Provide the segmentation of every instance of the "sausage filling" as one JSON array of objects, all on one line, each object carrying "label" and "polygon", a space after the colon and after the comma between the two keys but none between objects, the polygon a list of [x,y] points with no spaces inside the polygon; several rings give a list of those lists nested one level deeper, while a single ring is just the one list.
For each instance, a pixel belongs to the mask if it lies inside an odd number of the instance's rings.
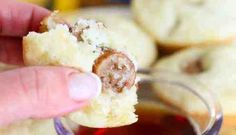
[{"label": "sausage filling", "polygon": [[130,88],[134,85],[136,76],[135,73],[135,69],[134,65],[130,59],[124,54],[123,53],[112,50],[106,50],[95,62],[94,66],[93,67],[93,72],[99,76],[100,77],[103,84],[103,88],[104,90],[109,89],[111,89],[117,92],[122,92],[123,87]]}]

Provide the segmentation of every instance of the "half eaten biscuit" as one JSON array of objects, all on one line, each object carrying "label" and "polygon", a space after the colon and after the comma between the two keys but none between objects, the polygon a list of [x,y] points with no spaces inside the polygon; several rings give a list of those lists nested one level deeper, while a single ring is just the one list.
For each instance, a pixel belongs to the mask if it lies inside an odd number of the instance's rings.
[{"label": "half eaten biscuit", "polygon": [[92,72],[99,76],[102,82],[102,91],[100,95],[91,101],[89,105],[78,111],[68,114],[66,117],[79,124],[90,127],[113,127],[131,124],[137,121],[137,117],[134,112],[135,112],[134,106],[137,102],[136,87],[136,66],[133,61],[127,53],[115,50],[109,48],[110,41],[109,40],[109,34],[108,30],[103,23],[94,20],[80,19],[72,26],[60,19],[59,20],[54,12],[52,15],[44,19],[41,24],[41,33],[31,32],[23,38],[23,54],[25,64],[30,66],[35,65],[51,65],[71,67],[86,72]]}]

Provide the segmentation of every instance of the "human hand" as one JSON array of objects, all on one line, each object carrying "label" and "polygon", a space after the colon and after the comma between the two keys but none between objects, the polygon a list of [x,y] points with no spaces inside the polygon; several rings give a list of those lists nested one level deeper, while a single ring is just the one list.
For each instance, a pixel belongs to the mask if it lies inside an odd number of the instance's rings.
[{"label": "human hand", "polygon": [[[21,120],[29,118],[49,118],[63,115],[80,108],[87,104],[89,100],[98,95],[101,90],[101,83],[97,76],[90,73],[81,73],[80,71],[73,69],[61,67],[24,67],[18,69],[0,72],[0,127]],[[22,44],[21,46],[22,37],[30,31],[37,31],[39,24],[43,17],[47,16],[50,12],[43,8],[30,4],[17,2],[12,0],[0,1],[0,61],[11,64],[17,64],[23,66],[22,51]]]}]

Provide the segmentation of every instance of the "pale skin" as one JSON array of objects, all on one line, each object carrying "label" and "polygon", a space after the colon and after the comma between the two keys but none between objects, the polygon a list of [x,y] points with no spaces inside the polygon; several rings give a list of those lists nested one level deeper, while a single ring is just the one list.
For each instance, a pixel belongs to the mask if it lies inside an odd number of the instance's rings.
[{"label": "pale skin", "polygon": [[12,0],[0,0],[0,61],[6,63],[20,65],[22,68],[0,72],[0,126],[6,126],[15,122],[18,121],[30,118],[51,118],[64,115],[81,108],[87,104],[89,100],[97,96],[101,90],[101,83],[97,76],[91,73],[83,73],[77,70],[64,67],[41,67],[37,66],[31,67],[24,67],[22,56],[22,37],[26,35],[30,31],[37,31],[41,20],[46,16],[50,14],[50,11],[32,4],[23,3]]}]

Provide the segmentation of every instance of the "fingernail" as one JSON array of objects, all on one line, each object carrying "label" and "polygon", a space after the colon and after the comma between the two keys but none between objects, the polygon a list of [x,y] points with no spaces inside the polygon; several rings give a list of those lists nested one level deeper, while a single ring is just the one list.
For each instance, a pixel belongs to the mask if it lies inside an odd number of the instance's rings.
[{"label": "fingernail", "polygon": [[74,100],[78,101],[87,100],[97,97],[101,92],[102,85],[99,77],[96,75],[92,73],[81,73],[79,74],[75,73],[70,75],[69,86],[69,96]]}]

